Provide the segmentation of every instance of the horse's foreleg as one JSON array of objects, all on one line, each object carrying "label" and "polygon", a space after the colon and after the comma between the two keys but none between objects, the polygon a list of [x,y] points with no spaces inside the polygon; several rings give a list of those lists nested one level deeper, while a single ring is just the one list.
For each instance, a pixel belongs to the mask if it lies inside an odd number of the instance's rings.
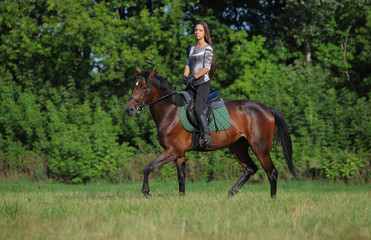
[{"label": "horse's foreleg", "polygon": [[176,160],[177,171],[178,175],[179,191],[180,195],[185,195],[185,157],[181,157]]},{"label": "horse's foreleg", "polygon": [[143,182],[142,193],[147,197],[151,197],[148,181],[149,177],[149,175],[154,169],[163,165],[167,163],[176,159],[176,154],[170,150],[167,150],[164,152],[158,157],[147,165],[144,170],[144,178]]}]

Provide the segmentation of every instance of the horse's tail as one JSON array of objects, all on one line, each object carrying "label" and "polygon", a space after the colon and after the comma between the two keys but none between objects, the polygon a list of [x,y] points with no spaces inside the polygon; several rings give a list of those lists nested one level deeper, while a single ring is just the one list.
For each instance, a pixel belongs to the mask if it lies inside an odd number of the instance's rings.
[{"label": "horse's tail", "polygon": [[298,180],[299,180],[296,174],[292,161],[292,143],[289,131],[286,122],[283,117],[281,113],[277,110],[271,107],[269,107],[270,111],[273,115],[275,119],[275,133],[276,143],[277,145],[279,141],[280,142],[282,146],[285,159],[288,167],[290,171],[297,181]]}]

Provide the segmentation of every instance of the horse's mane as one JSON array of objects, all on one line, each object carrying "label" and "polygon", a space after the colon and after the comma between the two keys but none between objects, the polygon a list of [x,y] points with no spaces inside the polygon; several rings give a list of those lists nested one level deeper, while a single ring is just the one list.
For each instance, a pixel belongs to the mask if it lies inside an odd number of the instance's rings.
[{"label": "horse's mane", "polygon": [[[155,75],[152,79],[152,84],[158,88],[162,91],[164,95],[169,94],[175,91],[166,80],[159,76]],[[177,94],[174,94],[170,96],[169,99],[171,102],[172,103],[177,106],[184,106],[185,102],[184,103],[184,99],[181,95]],[[148,85],[148,81],[150,72],[146,71],[143,71],[141,74],[145,79]]]}]

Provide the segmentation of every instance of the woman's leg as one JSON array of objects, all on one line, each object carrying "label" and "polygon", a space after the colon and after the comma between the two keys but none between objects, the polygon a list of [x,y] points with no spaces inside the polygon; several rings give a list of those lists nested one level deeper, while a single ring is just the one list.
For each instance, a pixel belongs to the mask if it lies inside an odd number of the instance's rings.
[{"label": "woman's leg", "polygon": [[209,95],[211,86],[210,81],[207,82],[196,86],[195,85],[196,90],[197,90],[195,94],[195,112],[197,117],[201,132],[201,138],[200,145],[201,147],[205,146],[212,147],[212,140],[210,134],[209,126],[205,115],[203,110],[205,106],[208,95]]}]

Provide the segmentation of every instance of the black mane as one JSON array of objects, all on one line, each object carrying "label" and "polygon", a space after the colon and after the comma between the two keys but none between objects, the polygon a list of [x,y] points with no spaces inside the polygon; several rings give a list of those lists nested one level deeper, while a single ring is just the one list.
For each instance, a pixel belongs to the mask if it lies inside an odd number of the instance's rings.
[{"label": "black mane", "polygon": [[[152,84],[158,88],[162,91],[164,95],[169,94],[175,91],[170,85],[167,81],[159,76],[155,75],[152,79]],[[184,106],[185,103],[183,98],[181,95],[177,94],[174,94],[170,96],[169,99],[171,102],[172,103],[177,106]],[[145,78],[145,79],[148,85],[148,81],[150,72],[146,71],[143,71],[140,75]]]}]

